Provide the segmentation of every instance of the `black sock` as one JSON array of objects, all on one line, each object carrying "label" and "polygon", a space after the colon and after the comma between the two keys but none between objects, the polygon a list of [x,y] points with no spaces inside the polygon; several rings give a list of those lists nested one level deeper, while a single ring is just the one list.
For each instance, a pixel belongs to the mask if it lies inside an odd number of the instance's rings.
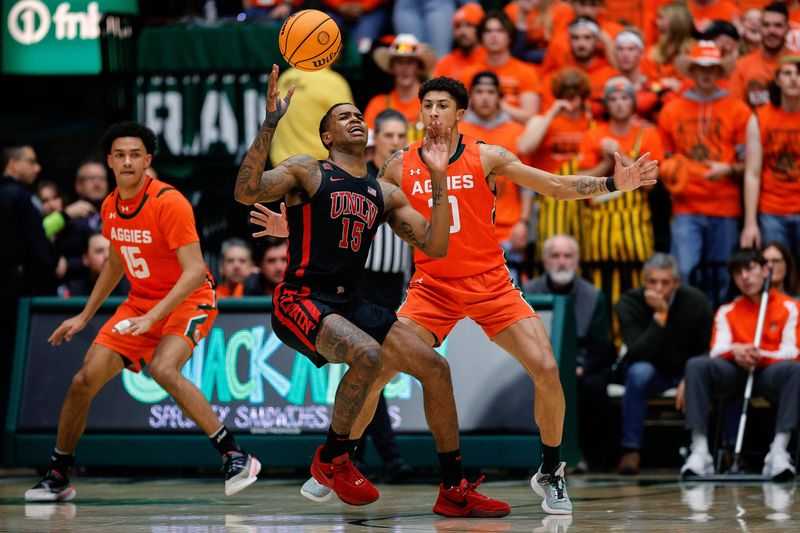
[{"label": "black sock", "polygon": [[542,444],[542,459],[541,472],[544,474],[553,474],[557,468],[560,462],[560,445],[553,447]]},{"label": "black sock", "polygon": [[221,455],[224,455],[231,452],[243,453],[242,449],[236,441],[232,433],[228,431],[226,427],[223,425],[209,437],[212,444]]},{"label": "black sock", "polygon": [[51,461],[49,469],[55,471],[63,477],[69,477],[69,472],[74,462],[75,458],[74,454],[60,452],[55,448],[51,456]]},{"label": "black sock", "polygon": [[348,453],[352,459],[363,459],[363,452],[359,456],[356,452],[362,450],[359,448],[359,444],[361,441],[361,439],[348,439]]},{"label": "black sock", "polygon": [[442,473],[442,484],[445,489],[449,489],[460,484],[464,476],[461,459],[460,448],[450,452],[437,453],[439,460]]},{"label": "black sock", "polygon": [[320,453],[320,458],[322,462],[331,463],[334,458],[342,455],[351,451],[351,441],[346,434],[338,434],[330,426],[327,436],[326,442]]}]

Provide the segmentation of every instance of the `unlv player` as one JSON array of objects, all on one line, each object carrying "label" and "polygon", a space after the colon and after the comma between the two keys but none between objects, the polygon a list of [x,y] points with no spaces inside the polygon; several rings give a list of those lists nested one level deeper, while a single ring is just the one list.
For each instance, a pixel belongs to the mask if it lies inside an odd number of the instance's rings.
[{"label": "unlv player", "polygon": [[276,125],[288,107],[293,87],[282,101],[275,85],[279,69],[275,65],[269,78],[266,119],[240,167],[234,198],[244,204],[285,199],[288,221],[289,263],[284,282],[274,290],[273,330],[285,344],[307,356],[318,368],[328,363],[347,363],[349,367],[337,389],[330,428],[325,444],[317,449],[310,470],[317,483],[334,490],[341,500],[352,505],[366,505],[379,498],[378,490],[353,466],[349,453],[359,438],[351,435],[353,424],[365,427],[374,415],[375,403],[370,399],[371,411],[361,410],[376,381],[384,383],[400,370],[417,378],[422,384],[426,417],[434,437],[444,477],[434,511],[445,516],[499,517],[510,513],[509,505],[478,494],[476,484],[465,481],[461,466],[457,417],[448,364],[411,330],[398,322],[394,313],[356,298],[356,287],[364,269],[370,244],[379,225],[385,220],[399,236],[429,256],[442,257],[447,251],[449,236],[449,208],[445,186],[449,137],[442,128],[432,127],[420,148],[420,160],[430,178],[430,222],[411,207],[404,193],[395,185],[380,182],[368,174],[365,154],[367,127],[361,112],[350,103],[331,106],[320,122],[320,138],[329,151],[328,159],[320,162],[307,155],[293,156],[267,172],[263,171]]}]

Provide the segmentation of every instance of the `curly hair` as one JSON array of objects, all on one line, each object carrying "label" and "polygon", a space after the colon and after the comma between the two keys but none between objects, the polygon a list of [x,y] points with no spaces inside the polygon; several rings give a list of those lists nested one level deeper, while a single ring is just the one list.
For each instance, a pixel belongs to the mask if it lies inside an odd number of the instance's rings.
[{"label": "curly hair", "polygon": [[440,91],[449,93],[455,99],[458,109],[467,109],[469,102],[469,94],[466,88],[461,82],[449,77],[440,76],[427,81],[421,85],[418,96],[421,103],[427,93],[433,91]]},{"label": "curly hair", "polygon": [[591,85],[588,76],[582,71],[573,67],[564,67],[552,78],[551,83],[552,94],[558,99],[563,99],[572,97],[577,95],[584,99],[589,98],[591,91]]},{"label": "curly hair", "polygon": [[155,134],[151,129],[144,125],[133,121],[123,121],[114,124],[108,128],[101,138],[100,144],[104,154],[110,154],[113,142],[118,138],[127,137],[139,138],[144,145],[146,153],[151,155],[155,155],[157,150],[157,138]]}]

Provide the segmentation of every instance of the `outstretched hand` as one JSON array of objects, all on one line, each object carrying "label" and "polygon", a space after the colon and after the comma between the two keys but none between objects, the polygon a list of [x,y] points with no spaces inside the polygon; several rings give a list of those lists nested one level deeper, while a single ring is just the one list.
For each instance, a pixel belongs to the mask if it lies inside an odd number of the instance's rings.
[{"label": "outstretched hand", "polygon": [[614,158],[616,163],[613,177],[616,188],[620,191],[628,191],[636,189],[643,186],[655,185],[657,181],[657,170],[659,162],[655,160],[650,160],[650,152],[646,153],[640,157],[630,165],[626,166],[623,163],[622,158],[619,152],[614,152]]},{"label": "outstretched hand", "polygon": [[428,168],[430,172],[439,172],[446,173],[449,162],[451,141],[452,137],[452,128],[448,128],[444,129],[439,123],[431,123],[427,130],[422,143],[421,152],[421,157],[423,162]]},{"label": "outstretched hand", "polygon": [[250,212],[250,222],[266,229],[252,233],[253,237],[258,238],[267,236],[271,236],[284,238],[289,236],[287,215],[285,203],[281,201],[280,208],[280,213],[273,212],[262,204],[256,203],[253,206],[258,210]]},{"label": "outstretched hand", "polygon": [[279,67],[273,63],[272,71],[269,76],[266,103],[266,114],[264,122],[269,127],[273,128],[277,127],[278,122],[282,116],[286,113],[295,89],[294,85],[290,86],[285,97],[281,100],[279,91],[277,88],[277,82],[279,71]]}]

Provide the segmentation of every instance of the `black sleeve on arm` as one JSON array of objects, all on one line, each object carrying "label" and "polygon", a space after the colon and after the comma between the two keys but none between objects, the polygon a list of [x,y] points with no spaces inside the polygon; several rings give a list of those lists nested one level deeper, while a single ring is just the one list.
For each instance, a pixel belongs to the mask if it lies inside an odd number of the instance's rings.
[{"label": "black sleeve on arm", "polygon": [[626,359],[632,361],[653,361],[659,345],[665,341],[664,336],[665,329],[660,326],[650,317],[645,326],[641,324],[642,310],[637,308],[634,298],[624,296],[617,303],[616,308],[623,340],[627,348]]}]

